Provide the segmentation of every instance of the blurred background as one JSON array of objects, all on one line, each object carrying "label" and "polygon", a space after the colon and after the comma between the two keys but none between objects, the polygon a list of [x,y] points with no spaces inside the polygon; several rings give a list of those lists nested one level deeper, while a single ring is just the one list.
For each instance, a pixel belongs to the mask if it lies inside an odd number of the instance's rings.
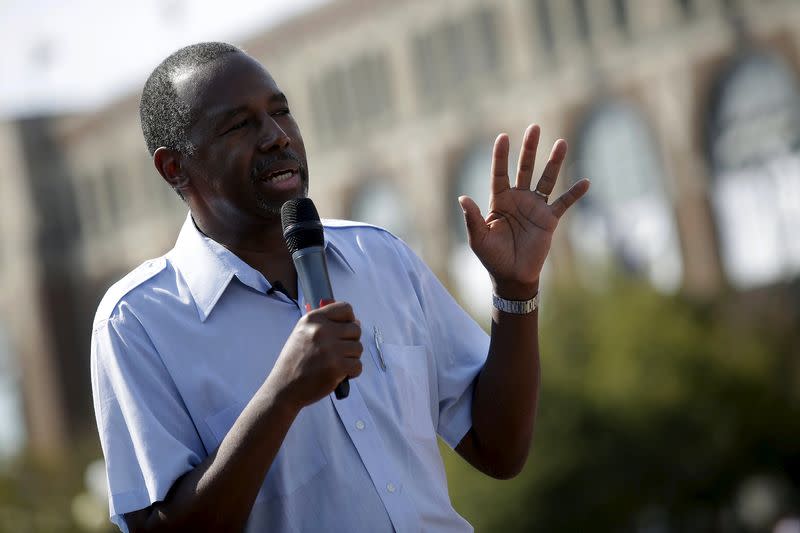
[{"label": "blurred background", "polygon": [[33,1],[0,3],[0,269],[0,532],[109,531],[103,464],[92,413],[88,363],[92,316],[105,289],[146,258],[159,256],[173,245],[187,209],[154,171],[137,122],[139,91],[151,69],[179,46],[208,39],[237,43],[265,64],[288,97],[308,150],[312,195],[323,216],[363,220],[390,228],[417,251],[478,321],[487,326],[490,283],[467,245],[457,195],[469,194],[486,210],[491,143],[504,130],[518,147],[526,124],[536,121],[543,130],[537,173],[554,139],[564,137],[571,145],[560,188],[585,175],[593,179],[592,191],[562,220],[544,273],[541,324],[543,389],[534,444],[525,471],[512,481],[490,481],[443,447],[454,505],[479,531],[714,532],[800,533],[800,5],[796,0],[362,0],[260,1],[148,0],[126,3]]}]

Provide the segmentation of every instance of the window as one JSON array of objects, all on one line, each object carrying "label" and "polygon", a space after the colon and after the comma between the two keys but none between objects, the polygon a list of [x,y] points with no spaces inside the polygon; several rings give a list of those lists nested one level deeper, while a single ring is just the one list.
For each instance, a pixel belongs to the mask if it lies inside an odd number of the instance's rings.
[{"label": "window", "polygon": [[327,85],[328,95],[328,103],[331,107],[332,116],[334,129],[342,133],[348,133],[353,127],[354,103],[352,98],[353,94],[349,85],[346,72],[346,67],[334,69],[329,76]]},{"label": "window", "polygon": [[613,0],[613,7],[615,23],[619,29],[623,34],[628,35],[630,30],[628,17],[627,0]]},{"label": "window", "polygon": [[457,22],[451,21],[444,24],[441,28],[441,36],[444,42],[444,48],[446,51],[447,61],[439,64],[439,69],[447,69],[448,74],[446,82],[446,87],[453,87],[469,79],[471,66],[467,38],[463,24],[459,21]]},{"label": "window", "polygon": [[738,60],[718,83],[713,100],[708,131],[713,180],[710,193],[719,233],[723,267],[733,285],[740,288],[759,286],[790,278],[800,273],[800,190],[800,93],[795,75],[778,58],[764,55],[754,55]]},{"label": "window", "polygon": [[735,12],[735,11],[738,7],[736,0],[721,0],[722,8],[723,6],[723,11],[726,13],[730,13]]},{"label": "window", "polygon": [[535,11],[541,40],[541,44],[548,52],[552,52],[555,47],[555,39],[552,25],[552,21],[550,7],[550,0],[536,0],[535,7]]},{"label": "window", "polygon": [[345,139],[347,135],[370,127],[376,123],[377,119],[389,116],[393,107],[390,74],[386,55],[382,53],[372,53],[359,56],[350,62],[343,65],[332,67],[310,83],[310,93],[314,124],[319,130],[318,134],[323,142]]},{"label": "window", "polygon": [[457,18],[445,21],[415,36],[412,44],[415,73],[420,100],[425,108],[430,109],[450,100],[450,95],[462,93],[481,80],[485,80],[488,72],[495,72],[501,67],[500,48],[496,15],[490,8],[480,8]]},{"label": "window", "polygon": [[365,57],[363,67],[365,71],[364,82],[358,86],[358,96],[364,99],[370,103],[363,111],[368,117],[377,118],[390,115],[393,107],[393,99],[392,86],[390,82],[390,73],[386,56],[376,54]]},{"label": "window", "polygon": [[474,18],[477,39],[476,46],[478,47],[476,57],[480,59],[475,66],[478,73],[497,70],[502,58],[500,56],[497,15],[494,11],[488,8],[483,8],[476,12]]},{"label": "window", "polygon": [[422,34],[416,36],[414,40],[414,50],[415,72],[420,100],[426,108],[434,108],[445,102],[449,94],[458,87],[464,87],[466,82],[474,75],[472,71],[474,54],[469,48],[470,43],[465,32],[462,20],[447,21],[438,25]]},{"label": "window", "polygon": [[574,5],[578,37],[585,42],[590,40],[591,36],[590,31],[591,28],[586,0],[573,0],[573,5]]},{"label": "window", "polygon": [[413,215],[407,208],[409,204],[402,199],[398,190],[385,181],[370,180],[356,193],[350,208],[350,216],[355,220],[371,224],[385,228],[408,243],[414,249],[419,253],[420,243],[412,225]]},{"label": "window", "polygon": [[430,106],[434,106],[439,103],[440,96],[442,91],[439,76],[439,70],[436,66],[437,62],[434,38],[434,33],[424,33],[415,37],[413,42],[415,74],[417,89],[421,101]]},{"label": "window", "polygon": [[590,283],[603,281],[589,277],[603,269],[598,267],[616,265],[624,271],[645,277],[656,287],[667,292],[679,289],[682,277],[682,262],[676,224],[664,187],[664,174],[656,148],[647,125],[636,110],[625,103],[613,101],[601,104],[590,114],[580,132],[576,156],[577,176],[592,177],[592,192],[578,204],[569,229],[571,241],[576,251],[583,259],[578,266],[587,265],[582,273]]}]

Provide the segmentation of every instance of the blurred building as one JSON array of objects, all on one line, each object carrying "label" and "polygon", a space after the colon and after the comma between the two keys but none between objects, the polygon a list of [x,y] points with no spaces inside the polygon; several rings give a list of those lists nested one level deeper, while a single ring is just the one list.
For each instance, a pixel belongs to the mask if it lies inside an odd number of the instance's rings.
[{"label": "blurred building", "polygon": [[[594,180],[590,195],[566,217],[546,271],[546,284],[582,283],[600,287],[615,270],[646,279],[660,290],[704,297],[726,290],[774,290],[800,273],[800,4],[791,0],[458,0],[440,1],[338,0],[240,44],[267,66],[285,93],[304,135],[310,164],[311,193],[323,216],[360,219],[386,226],[408,241],[472,311],[480,313],[488,300],[488,280],[467,248],[457,195],[471,194],[486,213],[491,144],[498,131],[510,132],[514,151],[528,122],[538,121],[543,131],[537,170],[556,137],[569,139],[571,148],[561,187],[586,174]],[[0,125],[0,236],[0,412],[13,423],[0,428],[0,453],[26,442],[39,453],[56,455],[74,441],[94,438],[88,367],[90,327],[94,309],[107,286],[145,259],[164,253],[173,245],[186,208],[153,170],[138,124],[138,93],[92,115],[27,119]]]}]

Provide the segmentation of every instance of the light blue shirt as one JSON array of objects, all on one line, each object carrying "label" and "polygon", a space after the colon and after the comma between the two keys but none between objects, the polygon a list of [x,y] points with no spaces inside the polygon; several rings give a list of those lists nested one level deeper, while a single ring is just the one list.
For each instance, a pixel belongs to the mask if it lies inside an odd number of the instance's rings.
[{"label": "light blue shirt", "polygon": [[[351,304],[362,326],[363,373],[351,381],[350,397],[339,401],[332,395],[300,410],[267,474],[249,517],[247,531],[409,532],[414,531],[461,532],[473,529],[451,506],[436,434],[454,448],[471,427],[471,404],[474,380],[486,359],[489,337],[455,302],[422,261],[398,239],[381,228],[344,221],[325,221],[326,253],[334,296]],[[305,306],[301,292],[297,303],[272,287],[265,277],[219,244],[201,234],[188,216],[174,248],[163,257],[146,262],[110,288],[99,306],[93,326],[91,368],[95,412],[107,469],[111,519],[124,531],[128,531],[122,515],[164,499],[173,482],[216,449],[240,413],[268,375]]]}]

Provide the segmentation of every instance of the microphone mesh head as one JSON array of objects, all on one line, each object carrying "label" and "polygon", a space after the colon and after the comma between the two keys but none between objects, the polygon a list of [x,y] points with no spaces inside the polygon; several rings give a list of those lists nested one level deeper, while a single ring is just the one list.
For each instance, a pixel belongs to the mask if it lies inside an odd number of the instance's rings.
[{"label": "microphone mesh head", "polygon": [[281,209],[281,214],[283,233],[290,255],[298,250],[312,246],[323,246],[324,242],[323,229],[318,213],[311,199],[307,198],[297,198],[285,202]]}]

